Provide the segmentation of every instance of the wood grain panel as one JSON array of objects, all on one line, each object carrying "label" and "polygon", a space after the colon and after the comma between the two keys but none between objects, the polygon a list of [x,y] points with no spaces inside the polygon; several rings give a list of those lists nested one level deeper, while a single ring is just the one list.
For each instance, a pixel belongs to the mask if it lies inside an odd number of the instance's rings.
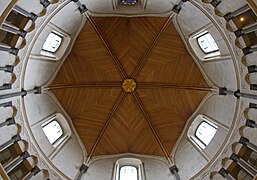
[{"label": "wood grain panel", "polygon": [[86,24],[78,36],[73,48],[71,52],[65,61],[52,85],[63,84],[83,83],[88,82],[120,82],[121,80],[120,75],[112,61],[112,60],[107,50],[106,50],[98,36],[90,24],[91,23],[86,23]]},{"label": "wood grain panel", "polygon": [[152,122],[165,145],[166,149],[170,152],[175,144],[177,139],[181,133],[185,125],[187,120],[195,110],[198,106],[207,93],[208,92],[194,91],[185,90],[169,89],[139,89],[137,91],[149,115]]},{"label": "wood grain panel", "polygon": [[147,63],[140,73],[137,82],[147,82],[170,83],[184,85],[191,85],[208,87],[208,86],[203,77],[196,64],[186,49],[184,44],[172,23],[170,23],[166,30],[162,35],[159,41],[156,46],[153,50],[151,55],[147,62]]},{"label": "wood grain panel", "polygon": [[[166,156],[170,153],[173,147],[182,131],[187,120],[195,110],[203,98],[208,93],[209,88],[197,66],[186,49],[173,24],[171,22],[161,36],[157,36],[162,27],[165,23],[166,18],[155,18],[151,17],[137,18],[130,18],[107,17],[103,18],[94,18],[97,28],[93,29],[91,25],[87,22],[77,39],[72,51],[61,68],[53,84],[51,89],[71,118],[78,133],[88,152],[92,149],[94,143],[99,135],[99,144],[95,143],[96,149],[94,155],[104,155],[124,153],[134,153],[151,155]],[[104,39],[113,53],[118,59],[129,76],[142,59],[153,42],[155,37],[160,37],[150,56],[139,75],[135,80],[139,85],[137,92],[140,98],[135,98],[130,93],[125,97],[113,115],[109,117],[115,102],[120,95],[121,89],[118,85],[123,83],[116,66],[102,42],[95,31],[99,28]],[[138,105],[143,103],[143,107]]]},{"label": "wood grain panel", "polygon": [[95,155],[115,154],[124,153],[134,153],[164,156],[155,138],[146,122],[144,117],[137,104],[133,98],[131,94],[129,94],[124,101],[120,106],[107,129],[103,137],[100,142]]},{"label": "wood grain panel", "polygon": [[114,103],[120,94],[121,90],[117,89],[86,89],[80,88],[77,89],[53,90],[53,92],[68,114],[72,120],[75,127],[78,133],[88,152],[89,152],[92,147],[94,142],[101,130]]},{"label": "wood grain panel", "polygon": [[133,71],[141,58],[142,58],[144,54],[152,43],[155,37],[159,32],[161,28],[165,22],[167,18],[159,17],[129,18],[110,17],[108,18],[93,18],[98,26],[104,37],[123,66],[129,77]]}]

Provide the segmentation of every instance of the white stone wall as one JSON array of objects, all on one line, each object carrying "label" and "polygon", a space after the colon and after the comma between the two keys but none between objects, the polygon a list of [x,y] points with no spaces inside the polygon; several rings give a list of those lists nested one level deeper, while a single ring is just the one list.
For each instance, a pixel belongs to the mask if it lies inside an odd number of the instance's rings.
[{"label": "white stone wall", "polygon": [[3,0],[1,1],[0,2],[0,17],[4,12],[5,10],[11,2],[13,0]]},{"label": "white stone wall", "polygon": [[143,167],[146,180],[154,180],[158,179],[163,180],[173,180],[173,176],[170,172],[169,170],[169,166],[166,164],[164,159],[158,157],[154,157],[138,155],[132,155],[134,156],[128,155],[123,155],[125,156],[119,155],[115,155],[117,156],[106,156],[102,157],[97,160],[92,159],[94,160],[93,161],[89,166],[89,168],[87,172],[83,177],[82,179],[85,180],[116,180],[114,179],[113,178],[114,166],[117,160],[124,157],[130,157],[137,158],[141,160],[143,164]]},{"label": "white stone wall", "polygon": [[[40,95],[29,95],[24,98],[25,105],[25,109],[30,127],[35,140],[37,143],[38,147],[42,152],[45,156],[47,161],[51,162],[58,169],[71,179],[75,177],[79,168],[85,159],[85,153],[83,149],[84,148],[78,140],[78,138],[75,133],[69,118],[50,96],[46,94]],[[43,124],[51,119],[51,115],[56,115],[54,114],[61,113],[65,118],[63,123],[68,125],[62,127],[65,135],[69,130],[69,135],[68,139],[63,141],[64,143],[59,144],[56,146],[50,144],[47,138],[42,129]]]},{"label": "white stone wall", "polygon": [[[178,166],[179,172],[181,179],[189,179],[206,167],[219,151],[225,145],[229,130],[234,120],[237,109],[237,99],[232,96],[222,96],[214,92],[204,103],[200,105],[194,114],[190,117],[182,135],[171,155],[175,164]],[[185,42],[188,49],[201,69],[205,76],[210,82],[212,87],[225,87],[231,90],[237,90],[238,86],[236,71],[237,67],[230,54],[227,42],[225,43],[223,31],[218,29],[219,27],[214,25],[210,19],[200,10],[191,3],[185,3],[182,7],[181,12],[177,15],[175,23],[180,34]],[[211,119],[213,123],[217,125],[218,129],[213,139],[205,149],[200,148],[195,142],[186,135],[189,127],[192,123],[196,116],[201,114],[206,116]],[[204,59],[204,54],[197,43],[195,36],[207,30],[211,34],[220,50],[220,55],[209,59]]]},{"label": "white stone wall", "polygon": [[[58,69],[65,59],[69,52],[80,30],[83,26],[85,22],[85,17],[79,12],[75,3],[70,3],[66,6],[52,18],[49,22],[52,25],[46,25],[44,29],[40,33],[39,31],[38,37],[33,46],[32,49],[30,58],[29,58],[25,73],[24,84],[25,89],[31,89],[37,86],[42,86],[47,84],[53,77],[57,73]],[[42,49],[44,43],[47,37],[53,29],[61,32],[59,33],[64,33],[69,36],[68,38],[70,39],[68,47],[63,49],[60,46],[60,50],[63,54],[60,60],[52,60],[44,58],[40,53]]]},{"label": "white stone wall", "polygon": [[79,2],[81,2],[86,5],[90,13],[94,16],[113,16],[111,15],[132,16],[144,15],[153,16],[167,16],[171,13],[170,12],[174,5],[175,4],[179,2],[178,0],[161,0],[163,1],[155,0],[143,0],[143,1],[142,5],[139,5],[127,7],[125,6],[119,5],[118,0],[82,0]]}]

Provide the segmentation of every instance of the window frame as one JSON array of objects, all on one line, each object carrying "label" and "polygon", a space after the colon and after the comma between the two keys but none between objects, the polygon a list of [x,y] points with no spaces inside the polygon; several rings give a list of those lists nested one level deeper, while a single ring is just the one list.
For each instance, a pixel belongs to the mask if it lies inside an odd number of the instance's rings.
[{"label": "window frame", "polygon": [[[61,47],[63,42],[63,37],[59,34],[54,31],[52,31],[48,34],[47,38],[46,38],[42,48],[42,52],[43,51],[53,54],[56,54]],[[44,46],[47,40],[51,34],[53,34],[57,36],[61,39],[61,41],[58,47],[55,51],[50,51],[46,49],[44,49]]]},{"label": "window frame", "polygon": [[[198,140],[206,147],[210,144],[216,133],[217,133],[218,127],[216,127],[211,123],[204,119],[205,120],[201,121],[195,130],[194,133],[195,138]],[[202,140],[202,139],[197,136],[197,133],[196,135],[198,128],[204,123],[206,123],[215,129],[216,131],[208,144],[205,144]]]},{"label": "window frame", "polygon": [[[47,138],[47,139],[51,145],[55,145],[61,138],[62,140],[63,135],[64,137],[64,132],[63,128],[56,118],[55,118],[51,120],[42,126],[42,129],[44,133]],[[44,130],[44,126],[45,127],[51,123],[55,121],[55,123],[56,121],[59,126],[60,126],[62,134],[61,132],[61,134],[56,140],[51,143],[49,139]]]},{"label": "window frame", "polygon": [[[69,33],[68,33],[63,29],[57,26],[51,22],[49,22],[44,30],[39,34],[38,38],[35,42],[34,46],[40,48],[39,51],[37,51],[33,52],[30,56],[31,59],[40,60],[58,61],[62,60],[65,55],[66,58],[68,51],[66,50],[70,50],[70,43],[73,43],[74,41]],[[58,50],[54,53],[48,51],[43,49],[43,46],[45,41],[50,33],[53,33],[61,37],[62,39],[61,45],[59,46]]]},{"label": "window frame", "polygon": [[[215,41],[215,40],[209,31],[204,31],[204,32],[197,36],[196,40],[199,47],[205,55],[209,55],[213,53],[220,52],[219,48]],[[208,34],[209,34],[213,40],[216,46],[217,46],[217,50],[209,51],[210,52],[205,52],[203,48],[201,46],[199,40],[200,38],[207,35]]]},{"label": "window frame", "polygon": [[144,166],[141,159],[136,157],[128,157],[124,156],[126,157],[121,157],[118,159],[117,160],[114,165],[113,172],[112,180],[120,180],[120,171],[122,167],[127,166],[135,167],[137,170],[137,180],[145,180],[145,173]]},{"label": "window frame", "polygon": [[214,138],[217,133],[221,127],[221,130],[225,128],[226,130],[226,127],[225,127],[217,121],[209,117],[204,114],[197,114],[192,118],[192,122],[190,124],[188,129],[187,130],[187,137],[190,143],[207,159],[208,159],[208,155],[205,153],[209,151],[208,149],[206,152],[207,147],[211,145],[209,144],[212,143],[213,139],[212,139],[208,145],[206,146],[202,141],[198,139],[196,135],[196,131],[199,127],[202,122],[205,121],[209,124],[210,124],[216,128],[217,130],[213,137]]},{"label": "window frame", "polygon": [[139,168],[133,165],[129,164],[125,165],[119,166],[118,174],[119,172],[118,176],[118,180],[121,180],[121,175],[120,177],[121,173],[121,169],[124,167],[134,167],[136,169],[137,173],[137,180],[139,180]]}]

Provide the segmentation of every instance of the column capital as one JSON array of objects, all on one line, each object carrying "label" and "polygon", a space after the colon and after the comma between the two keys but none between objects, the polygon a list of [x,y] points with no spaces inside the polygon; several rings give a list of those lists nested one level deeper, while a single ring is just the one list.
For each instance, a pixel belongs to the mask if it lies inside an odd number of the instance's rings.
[{"label": "column capital", "polygon": [[210,3],[212,6],[216,8],[221,2],[221,0],[212,0]]},{"label": "column capital", "polygon": [[234,92],[234,96],[237,98],[240,98],[240,90],[238,88],[238,90]]},{"label": "column capital", "polygon": [[176,172],[178,172],[178,169],[176,165],[172,165],[174,166],[169,167],[170,172],[173,174]]},{"label": "column capital", "polygon": [[239,159],[239,158],[234,152],[230,157],[230,159],[236,161],[236,163]]},{"label": "column capital", "polygon": [[230,179],[232,178],[229,178],[228,173],[223,167],[217,172],[220,174],[220,175],[228,179]]},{"label": "column capital", "polygon": [[[247,120],[245,125],[249,127],[254,128],[256,123],[255,122],[255,121],[248,119]],[[246,138],[245,137],[245,139],[246,139]],[[249,141],[249,140],[248,139],[248,141]]]},{"label": "column capital", "polygon": [[51,3],[47,0],[40,0],[40,4],[45,8],[47,8],[50,4]]},{"label": "column capital", "polygon": [[227,88],[223,87],[221,88],[219,88],[219,95],[227,95]]},{"label": "column capital", "polygon": [[87,7],[83,4],[80,6],[78,7],[80,8],[78,8],[81,14],[82,14],[88,11]]},{"label": "column capital", "polygon": [[228,22],[233,18],[232,13],[228,12],[230,13],[228,13],[223,16],[226,21]]},{"label": "column capital", "polygon": [[82,164],[79,170],[81,171],[79,172],[86,173],[89,167],[83,164]]},{"label": "column capital", "polygon": [[11,118],[9,118],[5,121],[9,124],[7,124],[8,126],[14,124],[15,124],[15,118],[13,117]]},{"label": "column capital", "polygon": [[173,6],[172,11],[176,13],[177,14],[179,14],[180,10],[181,12],[181,7],[177,6],[179,5],[174,5],[174,8]]},{"label": "column capital", "polygon": [[241,137],[239,141],[239,143],[244,144],[242,145],[247,145],[245,144],[249,143],[249,139],[245,138],[246,137]]},{"label": "column capital", "polygon": [[16,135],[11,138],[16,142],[21,141],[21,138],[19,134]]},{"label": "column capital", "polygon": [[39,166],[35,166],[31,171],[33,174],[34,175],[35,175],[41,171],[38,167]]}]

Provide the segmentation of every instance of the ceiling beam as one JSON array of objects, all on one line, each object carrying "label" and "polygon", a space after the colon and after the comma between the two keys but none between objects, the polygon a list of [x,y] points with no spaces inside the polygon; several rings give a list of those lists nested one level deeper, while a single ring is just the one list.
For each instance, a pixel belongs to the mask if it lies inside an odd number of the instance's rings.
[{"label": "ceiling beam", "polygon": [[99,134],[94,142],[94,143],[89,153],[88,154],[87,159],[85,163],[87,165],[89,165],[89,163],[91,159],[94,154],[96,149],[97,149],[98,145],[104,134],[114,115],[120,105],[123,101],[127,94],[123,91],[122,91],[112,108],[106,120],[104,125]]},{"label": "ceiling beam", "polygon": [[110,55],[114,63],[119,71],[121,76],[123,79],[123,80],[127,78],[128,77],[126,72],[125,70],[109,46],[109,45],[105,40],[102,35],[101,32],[97,26],[95,22],[88,13],[85,13],[86,16],[88,20],[97,34],[101,40],[103,44],[106,48]]},{"label": "ceiling beam", "polygon": [[148,49],[140,61],[137,65],[131,76],[131,78],[136,79],[146,63],[150,56],[154,47],[155,47],[159,40],[161,36],[171,22],[172,20],[172,18],[174,14],[173,12],[168,18],[159,32],[155,38],[153,42]]},{"label": "ceiling beam", "polygon": [[141,82],[137,83],[137,88],[140,89],[165,89],[163,88],[172,89],[177,89],[186,90],[203,91],[211,92],[214,91],[218,91],[218,87],[217,89],[209,87],[193,86],[183,85],[177,84],[161,83],[139,83]]},{"label": "ceiling beam", "polygon": [[134,91],[132,94],[137,103],[143,114],[147,122],[147,123],[151,130],[162,151],[169,164],[170,165],[174,164],[171,161],[168,151],[165,146],[157,131],[154,126],[151,120],[149,115],[146,110],[146,109],[143,103],[136,92]]},{"label": "ceiling beam", "polygon": [[91,83],[79,83],[75,84],[77,83],[71,84],[60,84],[54,85],[44,88],[44,90],[50,90],[48,91],[55,90],[63,89],[80,88],[121,88],[121,83],[119,82],[93,82]]}]

